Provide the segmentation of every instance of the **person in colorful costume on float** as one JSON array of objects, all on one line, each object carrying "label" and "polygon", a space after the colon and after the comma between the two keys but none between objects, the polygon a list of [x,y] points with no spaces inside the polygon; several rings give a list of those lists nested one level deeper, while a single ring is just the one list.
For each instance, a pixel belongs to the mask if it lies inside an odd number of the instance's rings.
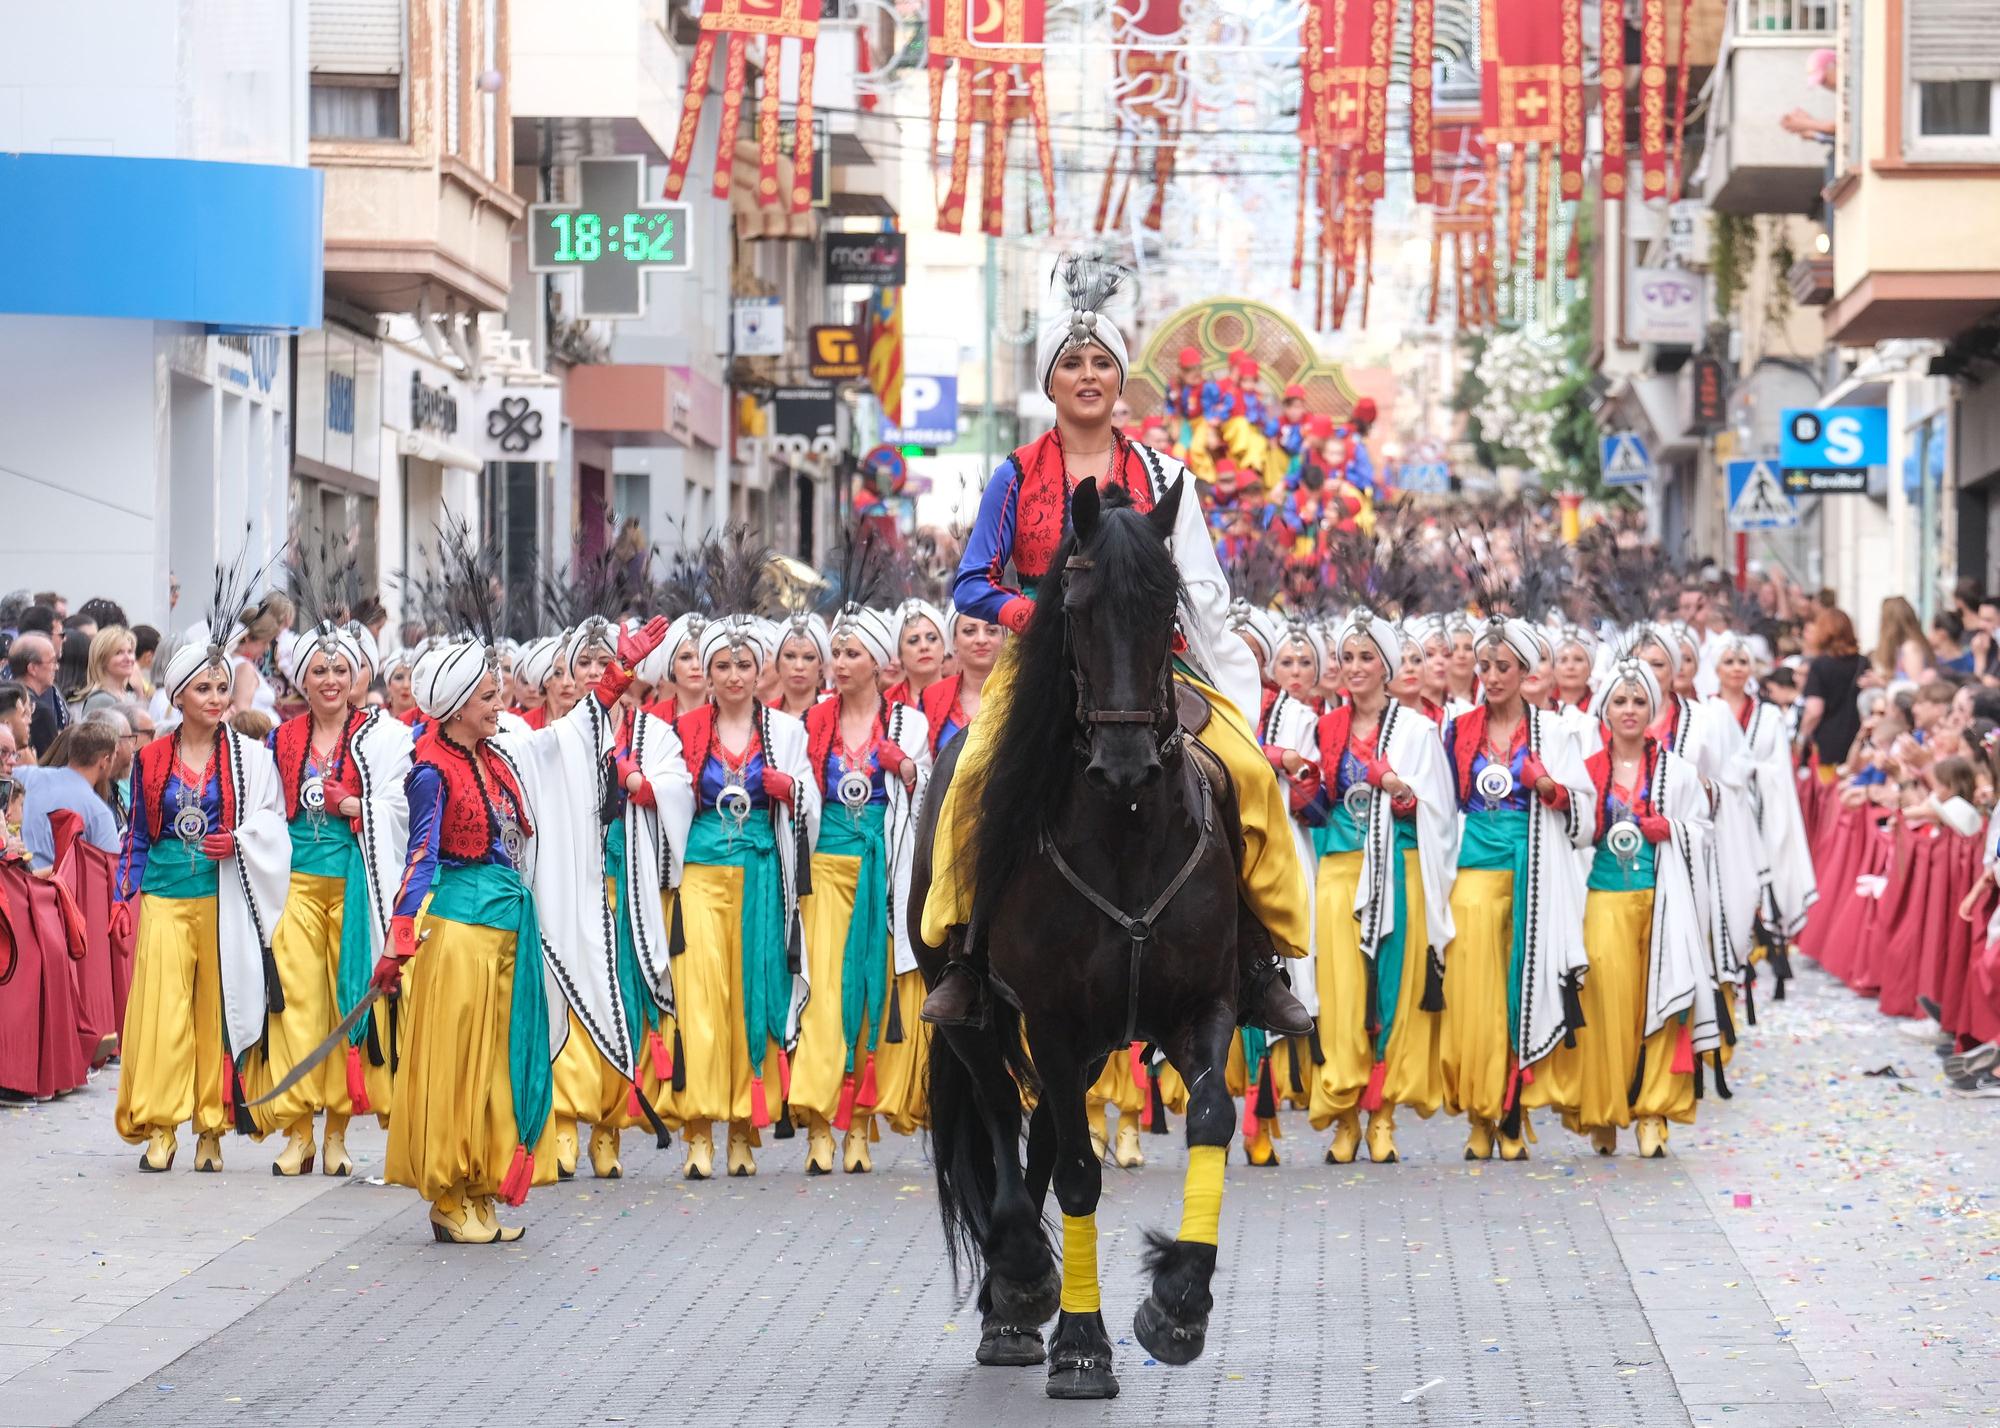
[{"label": "person in colorful costume on float", "polygon": [[[1043,325],[1037,344],[1037,372],[1058,413],[1057,427],[1015,453],[997,469],[985,489],[956,580],[953,603],[961,612],[1020,631],[1033,613],[1033,589],[1046,575],[1065,528],[1070,493],[1084,478],[1125,488],[1139,511],[1150,511],[1186,469],[1160,454],[1125,441],[1112,427],[1111,409],[1129,371],[1125,338],[1101,309],[1117,287],[1119,271],[1070,257],[1061,268],[1068,308]],[[1306,1035],[1311,1018],[1285,984],[1276,953],[1302,957],[1310,946],[1307,888],[1293,843],[1286,793],[1259,747],[1245,714],[1259,707],[1259,674],[1247,648],[1224,627],[1231,594],[1196,502],[1183,499],[1172,547],[1183,583],[1175,679],[1207,700],[1214,714],[1198,738],[1229,770],[1236,792],[1244,838],[1239,881],[1254,926],[1243,940],[1242,1019],[1288,1035]],[[972,919],[974,892],[961,850],[978,807],[988,754],[987,733],[1005,722],[992,708],[1013,696],[1013,663],[1004,656],[983,690],[988,716],[973,722],[940,812],[921,934],[927,944],[946,948],[949,960],[923,1009],[927,1021],[962,1025],[976,1019],[985,990],[985,949],[966,947],[963,931]],[[1003,582],[1010,562],[1024,583],[1018,591]],[[1046,697],[1045,691],[1021,691],[1022,697]]]}]

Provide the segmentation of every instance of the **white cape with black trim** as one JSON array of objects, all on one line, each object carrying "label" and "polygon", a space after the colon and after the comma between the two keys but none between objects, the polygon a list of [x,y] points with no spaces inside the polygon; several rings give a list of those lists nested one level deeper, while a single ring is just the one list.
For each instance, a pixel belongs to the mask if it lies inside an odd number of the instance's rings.
[{"label": "white cape with black trim", "polygon": [[217,937],[225,1029],[231,1057],[240,1057],[263,1038],[267,1024],[266,954],[289,890],[291,846],[278,770],[271,750],[225,726],[218,729],[218,750],[227,760],[237,798],[233,850],[218,862]]}]

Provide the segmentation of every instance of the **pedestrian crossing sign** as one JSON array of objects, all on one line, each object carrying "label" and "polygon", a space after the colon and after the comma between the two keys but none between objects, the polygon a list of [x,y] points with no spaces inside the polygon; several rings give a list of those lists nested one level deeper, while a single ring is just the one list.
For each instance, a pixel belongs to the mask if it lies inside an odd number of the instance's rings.
[{"label": "pedestrian crossing sign", "polygon": [[1644,440],[1632,432],[1609,433],[1601,437],[1600,465],[1602,482],[1610,486],[1643,484],[1654,477],[1654,466]]},{"label": "pedestrian crossing sign", "polygon": [[1794,528],[1800,521],[1794,499],[1781,480],[1776,459],[1730,461],[1727,466],[1728,524],[1732,530],[1740,531]]}]

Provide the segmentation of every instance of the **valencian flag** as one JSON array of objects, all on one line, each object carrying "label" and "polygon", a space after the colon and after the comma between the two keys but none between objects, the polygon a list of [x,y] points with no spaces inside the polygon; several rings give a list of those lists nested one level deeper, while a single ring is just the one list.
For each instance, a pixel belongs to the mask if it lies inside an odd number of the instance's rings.
[{"label": "valencian flag", "polygon": [[811,204],[812,138],[812,93],[820,0],[704,0],[699,37],[689,68],[681,118],[669,163],[665,197],[678,199],[684,183],[719,36],[726,37],[721,120],[718,133],[713,194],[720,199],[729,197],[734,144],[742,108],[748,41],[758,35],[765,39],[764,77],[757,136],[759,159],[758,203],[768,208],[779,200],[780,109],[779,47],[786,38],[800,43],[790,212],[805,213]]},{"label": "valencian flag", "polygon": [[[1511,262],[1518,253],[1525,218],[1533,215],[1533,274],[1538,280],[1547,278],[1552,207],[1552,177],[1560,166],[1560,202],[1573,205],[1581,198],[1584,149],[1582,0],[1512,0],[1481,6],[1481,85],[1482,119],[1488,145],[1505,145],[1508,159],[1508,252]],[[1531,148],[1537,161],[1531,186],[1528,161]]]},{"label": "valencian flag", "polygon": [[985,147],[980,199],[981,231],[995,236],[1003,232],[1007,140],[1016,114],[1025,114],[1033,125],[1039,169],[1054,224],[1054,170],[1042,60],[1045,37],[1045,0],[929,0],[928,66],[932,151],[936,150],[946,71],[957,64],[955,125],[947,191],[940,202],[938,227],[954,234],[962,230],[970,170],[971,133],[976,121],[985,121]]},{"label": "valencian flag", "polygon": [[901,426],[904,362],[901,288],[881,288],[876,290],[866,304],[867,359],[866,368],[869,386],[876,396],[889,426]]},{"label": "valencian flag", "polygon": [[1116,0],[1112,13],[1117,72],[1110,95],[1120,123],[1117,141],[1103,180],[1094,222],[1096,232],[1123,228],[1133,180],[1150,172],[1154,192],[1140,222],[1151,231],[1161,230],[1166,192],[1172,179],[1180,133],[1188,97],[1188,77],[1177,45],[1182,39],[1181,0]]},{"label": "valencian flag", "polygon": [[[1293,287],[1302,286],[1307,209],[1316,205],[1319,214],[1318,271],[1314,307],[1317,326],[1339,326],[1372,242],[1372,211],[1384,191],[1388,82],[1396,15],[1395,0],[1309,0],[1302,23],[1303,100],[1300,110],[1301,162],[1293,271]],[[1362,277],[1362,322],[1366,322],[1367,278]]]}]

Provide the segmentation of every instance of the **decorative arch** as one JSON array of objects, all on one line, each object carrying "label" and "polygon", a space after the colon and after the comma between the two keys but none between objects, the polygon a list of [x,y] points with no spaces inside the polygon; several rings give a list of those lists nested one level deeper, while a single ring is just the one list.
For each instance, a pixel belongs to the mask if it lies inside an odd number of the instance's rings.
[{"label": "decorative arch", "polygon": [[1160,409],[1167,385],[1178,375],[1177,353],[1185,346],[1201,349],[1204,376],[1226,374],[1228,352],[1240,348],[1256,359],[1274,397],[1294,383],[1305,389],[1308,410],[1344,419],[1358,398],[1339,364],[1323,360],[1306,332],[1279,309],[1247,299],[1218,297],[1187,306],[1172,315],[1152,333],[1129,376],[1124,397],[1138,418]]}]

